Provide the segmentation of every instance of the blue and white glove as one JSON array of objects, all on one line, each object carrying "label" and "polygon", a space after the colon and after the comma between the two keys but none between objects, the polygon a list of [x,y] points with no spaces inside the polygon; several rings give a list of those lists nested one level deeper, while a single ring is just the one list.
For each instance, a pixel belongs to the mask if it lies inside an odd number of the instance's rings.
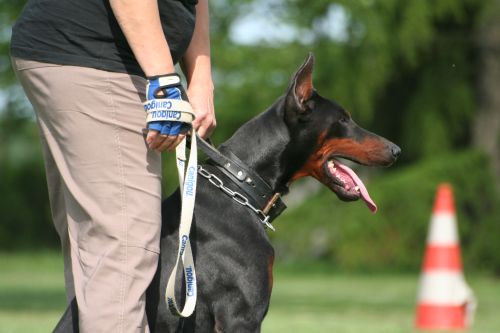
[{"label": "blue and white glove", "polygon": [[174,73],[170,74],[148,77],[148,82],[146,90],[146,98],[147,100],[144,104],[144,108],[147,113],[147,129],[157,131],[163,135],[177,135],[180,133],[185,133],[189,128],[191,123],[194,118],[194,114],[190,105],[178,74]]}]

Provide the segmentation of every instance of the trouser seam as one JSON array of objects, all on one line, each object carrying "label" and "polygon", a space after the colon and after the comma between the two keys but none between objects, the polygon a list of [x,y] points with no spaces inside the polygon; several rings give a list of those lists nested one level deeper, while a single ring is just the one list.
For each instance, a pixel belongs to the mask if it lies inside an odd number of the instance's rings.
[{"label": "trouser seam", "polygon": [[121,307],[121,311],[119,315],[119,319],[118,332],[124,332],[125,294],[125,288],[127,276],[125,273],[128,260],[128,220],[126,204],[125,182],[126,180],[124,168],[124,164],[122,158],[122,151],[120,137],[120,129],[117,123],[116,108],[117,106],[112,91],[112,80],[107,76],[108,89],[107,93],[109,94],[111,103],[111,111],[114,123],[113,127],[117,157],[117,162],[120,178],[119,192],[120,191],[121,208],[123,217],[122,223],[123,241],[124,243],[122,247],[123,255],[122,264],[124,267],[121,277],[120,297]]}]

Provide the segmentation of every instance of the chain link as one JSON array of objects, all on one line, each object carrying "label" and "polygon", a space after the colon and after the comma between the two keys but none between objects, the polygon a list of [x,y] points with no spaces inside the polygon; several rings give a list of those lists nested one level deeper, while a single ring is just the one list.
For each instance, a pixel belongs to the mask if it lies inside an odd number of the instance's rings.
[{"label": "chain link", "polygon": [[247,197],[238,192],[232,190],[224,185],[223,181],[215,175],[211,173],[200,165],[198,165],[198,172],[201,176],[205,178],[212,184],[221,190],[229,196],[235,201],[241,205],[250,208],[259,218],[261,223],[266,227],[274,231],[275,229],[269,221],[269,216],[265,214],[262,210],[255,208],[249,201]]}]

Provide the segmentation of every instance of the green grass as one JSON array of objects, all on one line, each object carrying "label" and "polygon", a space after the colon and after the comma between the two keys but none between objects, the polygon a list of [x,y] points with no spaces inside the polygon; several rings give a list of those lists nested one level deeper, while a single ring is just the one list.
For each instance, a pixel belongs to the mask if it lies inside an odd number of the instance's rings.
[{"label": "green grass", "polygon": [[0,254],[0,333],[28,333],[51,332],[63,311],[65,304],[64,282],[62,270],[62,258],[58,255],[51,253],[39,253],[35,254]]},{"label": "green grass", "polygon": [[[386,274],[348,274],[307,267],[312,273],[307,274],[294,268],[278,266],[275,271],[274,287],[270,310],[261,331],[273,333],[401,333],[414,332],[413,326],[416,290],[418,286],[418,275]],[[65,299],[63,284],[62,261],[59,255],[51,253],[39,253],[37,254],[0,254],[0,333],[24,333],[51,332],[64,309]],[[481,275],[466,276],[468,281],[479,299],[479,306],[474,327],[467,332],[474,333],[500,333],[500,281]]]},{"label": "green grass", "polygon": [[[417,331],[413,328],[418,276],[409,275],[371,274],[358,274],[354,275],[337,273],[306,275],[292,275],[278,270],[275,275],[275,284],[269,313],[263,325],[263,332],[282,333],[296,332],[319,333],[358,333],[362,332],[377,333],[404,333]],[[479,300],[479,306],[474,326],[467,332],[476,333],[500,333],[500,281],[483,276],[474,276],[467,279]]]}]

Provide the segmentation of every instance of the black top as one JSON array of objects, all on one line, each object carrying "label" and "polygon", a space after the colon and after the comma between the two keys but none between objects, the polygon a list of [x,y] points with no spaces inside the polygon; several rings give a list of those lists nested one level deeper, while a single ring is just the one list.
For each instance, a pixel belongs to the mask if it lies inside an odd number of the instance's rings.
[{"label": "black top", "polygon": [[[30,0],[23,11],[13,28],[11,43],[11,54],[16,57],[29,60],[66,65],[71,65],[95,68],[110,71],[134,74],[144,76],[143,72],[135,58],[114,16],[108,0]],[[160,14],[163,30],[168,41],[174,63],[178,62],[188,47],[194,30],[195,20],[195,5],[198,0],[158,0]]]}]

